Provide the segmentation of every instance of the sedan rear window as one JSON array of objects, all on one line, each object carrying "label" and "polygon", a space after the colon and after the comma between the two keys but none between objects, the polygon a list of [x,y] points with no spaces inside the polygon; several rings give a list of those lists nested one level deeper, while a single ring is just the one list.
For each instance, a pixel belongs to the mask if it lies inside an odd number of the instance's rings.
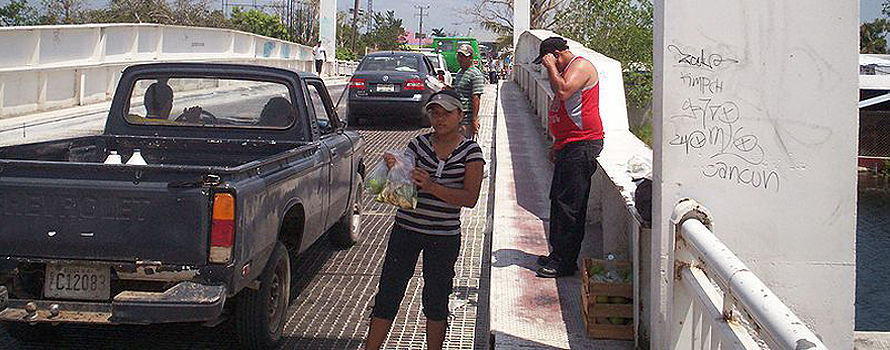
[{"label": "sedan rear window", "polygon": [[381,55],[367,56],[358,68],[359,71],[389,71],[412,72],[417,72],[419,69],[419,64],[417,56],[413,55],[401,55],[395,54],[393,55]]}]

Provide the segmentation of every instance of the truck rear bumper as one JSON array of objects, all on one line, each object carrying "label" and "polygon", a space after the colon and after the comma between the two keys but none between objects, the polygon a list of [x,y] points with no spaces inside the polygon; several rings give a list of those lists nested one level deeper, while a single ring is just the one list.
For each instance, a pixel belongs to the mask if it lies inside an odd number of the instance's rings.
[{"label": "truck rear bumper", "polygon": [[[147,292],[125,291],[117,294],[110,303],[59,301],[12,299],[5,299],[6,289],[0,285],[0,321],[6,321],[36,323],[79,323],[102,324],[143,324],[212,321],[218,319],[223,310],[226,297],[226,286],[212,286],[186,281],[177,284],[164,292]],[[37,311],[29,312],[27,305],[33,301]]]}]

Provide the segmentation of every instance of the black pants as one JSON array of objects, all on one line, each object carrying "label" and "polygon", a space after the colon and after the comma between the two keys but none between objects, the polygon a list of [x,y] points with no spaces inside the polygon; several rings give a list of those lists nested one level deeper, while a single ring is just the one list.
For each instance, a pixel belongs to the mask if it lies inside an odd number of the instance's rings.
[{"label": "black pants", "polygon": [[372,313],[373,317],[391,320],[395,319],[408,284],[414,273],[416,263],[422,250],[423,253],[423,277],[424,283],[422,293],[423,312],[427,319],[435,321],[446,321],[448,314],[448,298],[453,289],[454,267],[460,251],[461,239],[460,235],[446,236],[427,235],[407,230],[394,223],[388,243],[384,262]]},{"label": "black pants", "polygon": [[597,169],[596,159],[603,148],[603,140],[570,142],[557,152],[550,193],[551,205],[549,243],[552,250],[550,256],[559,266],[559,270],[568,272],[577,270],[576,263],[584,236],[588,201],[591,184],[591,177]]},{"label": "black pants", "polygon": [[316,73],[319,74],[320,74],[324,60],[315,60],[315,65]]}]

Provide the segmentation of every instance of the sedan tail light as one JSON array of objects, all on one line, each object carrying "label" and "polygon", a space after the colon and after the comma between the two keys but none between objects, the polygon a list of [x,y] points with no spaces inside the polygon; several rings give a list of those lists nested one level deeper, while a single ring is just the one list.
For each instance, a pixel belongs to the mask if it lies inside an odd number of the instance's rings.
[{"label": "sedan tail light", "polygon": [[425,89],[425,85],[423,81],[419,80],[406,80],[405,82],[404,89],[407,90],[423,90]]},{"label": "sedan tail light", "polygon": [[227,263],[231,261],[234,233],[234,197],[228,193],[218,193],[214,196],[211,227],[210,244],[210,255],[209,259],[210,263]]},{"label": "sedan tail light", "polygon": [[362,90],[367,88],[366,79],[354,78],[352,79],[351,79],[348,87],[352,89],[358,89]]}]

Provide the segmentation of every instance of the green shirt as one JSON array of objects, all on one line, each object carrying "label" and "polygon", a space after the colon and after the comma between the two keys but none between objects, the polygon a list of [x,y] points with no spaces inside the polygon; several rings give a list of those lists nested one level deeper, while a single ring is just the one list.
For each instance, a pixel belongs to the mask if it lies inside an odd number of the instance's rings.
[{"label": "green shirt", "polygon": [[460,70],[454,78],[452,85],[455,90],[460,94],[465,113],[464,121],[468,121],[473,115],[473,110],[472,99],[473,95],[480,95],[484,92],[485,76],[476,66],[469,67],[471,68]]}]

